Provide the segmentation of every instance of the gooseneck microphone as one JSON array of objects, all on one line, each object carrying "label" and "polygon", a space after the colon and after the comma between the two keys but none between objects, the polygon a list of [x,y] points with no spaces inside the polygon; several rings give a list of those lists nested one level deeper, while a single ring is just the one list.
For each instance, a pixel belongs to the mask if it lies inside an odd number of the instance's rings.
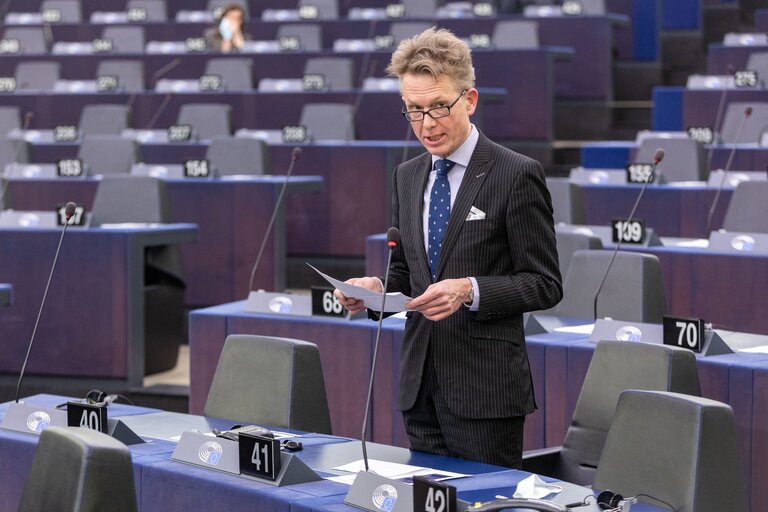
[{"label": "gooseneck microphone", "polygon": [[383,285],[383,291],[373,354],[369,384],[363,421],[361,438],[363,459],[364,463],[365,471],[369,471],[369,467],[366,444],[366,439],[369,413],[372,395],[372,390],[376,366],[377,356],[386,300],[390,265],[393,251],[400,243],[400,230],[396,227],[390,227],[387,232],[387,239],[388,253],[385,277]]},{"label": "gooseneck microphone", "polygon": [[[631,222],[634,218],[639,203],[649,183],[654,180],[657,165],[663,160],[665,153],[663,149],[658,148],[654,155],[654,160],[652,168],[647,180],[644,182],[631,211],[627,219],[627,223]],[[610,260],[604,271],[593,298],[593,311],[595,322],[598,318],[597,313],[597,304],[599,295],[615,260],[617,254],[622,244],[622,237],[618,236],[618,241],[615,247]]]},{"label": "gooseneck microphone", "polygon": [[[707,166],[711,168],[711,164],[713,156],[714,148],[717,142],[715,135],[717,133],[724,114],[728,85],[725,80],[722,85],[722,86],[714,123],[712,127],[713,139],[707,157]],[[735,70],[733,65],[729,64],[726,69],[727,75],[733,77]]]},{"label": "gooseneck microphone", "polygon": [[744,116],[739,125],[736,136],[722,175],[714,198],[709,210],[707,218],[707,227],[706,232],[708,235],[711,231],[714,212],[726,180],[727,173],[730,169],[733,159],[735,155],[736,147],[739,141],[743,129],[747,119],[751,116],[753,110],[751,106],[745,107]]},{"label": "gooseneck microphone", "polygon": [[76,204],[72,202],[68,202],[65,207],[65,221],[54,257],[49,275],[31,337],[20,373],[16,389],[15,402],[18,403],[19,401],[21,385],[34,341],[43,309],[45,304],[50,285],[62,244],[63,238],[70,220],[75,213],[76,209]]},{"label": "gooseneck microphone", "polygon": [[300,158],[302,151],[300,147],[293,147],[291,154],[291,160],[287,172],[285,176],[285,180],[281,188],[270,218],[267,228],[263,237],[257,257],[251,271],[248,290],[252,292],[254,279],[270,234],[278,212],[280,207],[295,164]]}]

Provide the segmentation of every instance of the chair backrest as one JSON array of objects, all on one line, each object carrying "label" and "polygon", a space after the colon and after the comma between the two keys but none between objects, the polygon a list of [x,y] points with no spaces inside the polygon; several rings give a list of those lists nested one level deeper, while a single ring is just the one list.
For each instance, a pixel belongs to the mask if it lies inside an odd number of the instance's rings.
[{"label": "chair backrest", "polygon": [[117,76],[118,80],[118,88],[129,93],[145,91],[145,85],[144,66],[142,61],[136,60],[106,60],[99,62],[96,73],[96,77],[100,76],[109,75]]},{"label": "chair backrest", "polygon": [[120,135],[124,129],[128,128],[129,124],[129,108],[125,105],[119,105],[98,104],[94,105],[87,105],[82,109],[78,126],[78,129],[81,136],[96,135]]},{"label": "chair backrest", "polygon": [[566,276],[574,255],[577,251],[584,250],[600,250],[604,247],[599,237],[582,233],[578,233],[556,230],[556,240],[560,270],[562,276]]},{"label": "chair backrest", "polygon": [[[667,305],[660,263],[656,256],[639,252],[619,251],[598,298],[597,313],[599,318],[605,317],[632,322],[660,323],[667,309]],[[558,316],[589,319],[594,318],[593,299],[601,278],[612,256],[612,251],[586,250],[575,252],[571,261],[568,274],[565,278],[563,299],[554,310]]]},{"label": "chair backrest", "polygon": [[18,107],[10,106],[0,106],[0,137],[5,137],[9,131],[21,128],[20,110]]},{"label": "chair backrest", "polygon": [[432,23],[426,22],[394,22],[390,25],[389,34],[393,36],[395,45],[397,45],[404,40],[412,37],[426,30],[432,26]]},{"label": "chair backrest", "polygon": [[550,193],[553,209],[554,223],[579,224],[584,224],[584,211],[582,203],[582,189],[578,184],[570,182],[567,178],[546,178],[547,187]]},{"label": "chair backrest", "polygon": [[177,120],[178,124],[182,124],[191,125],[199,139],[212,139],[216,137],[228,136],[232,133],[231,122],[231,106],[224,104],[209,104],[201,103],[199,104],[186,104],[181,106]]},{"label": "chair backrest", "polygon": [[126,4],[126,11],[127,11],[133,8],[140,8],[145,10],[146,14],[146,21],[155,22],[162,22],[167,21],[167,9],[165,0],[129,0]]},{"label": "chair backrest", "polygon": [[20,139],[8,139],[4,137],[0,137],[0,175],[6,164],[15,162],[24,163],[29,162],[29,144],[26,140]]},{"label": "chair backrest", "polygon": [[132,165],[137,161],[137,145],[135,141],[116,135],[87,135],[83,139],[78,152],[78,156],[86,166],[90,174],[129,174]]},{"label": "chair backrest", "polygon": [[48,91],[53,90],[55,83],[60,77],[60,63],[56,62],[29,61],[19,62],[16,68],[15,77],[17,90],[33,90]]},{"label": "chair backrest", "polygon": [[300,47],[302,51],[320,51],[322,48],[321,25],[317,24],[306,24],[296,23],[294,24],[287,24],[279,26],[277,32],[277,39],[284,36],[297,36],[300,42]]},{"label": "chair backrest", "polygon": [[82,21],[81,7],[79,0],[44,0],[41,5],[41,12],[51,9],[54,9],[58,11],[60,15],[59,23],[78,23]]},{"label": "chair backrest", "polygon": [[[290,428],[321,433],[331,433],[330,415],[328,411],[322,367],[317,346],[309,342],[291,339],[250,335],[229,335],[225,342],[204,408],[204,415],[267,426]],[[262,389],[266,392],[254,393],[254,389]]]},{"label": "chair backrest", "polygon": [[[612,490],[626,496],[645,494],[666,502],[677,512],[744,512],[748,510],[746,489],[738,445],[734,416],[730,406],[713,400],[669,392],[629,390],[621,394],[593,484],[595,488]],[[647,501],[655,505],[659,502]]]},{"label": "chair backrest", "polygon": [[326,86],[328,90],[348,90],[354,88],[354,67],[352,59],[348,58],[331,58],[311,58],[306,61],[304,70],[304,74],[320,74],[324,76]]},{"label": "chair backrest", "polygon": [[434,17],[438,7],[438,0],[404,0],[401,2],[404,7],[405,11],[404,15],[409,18],[432,18]]},{"label": "chair backrest", "polygon": [[72,512],[94,512],[108,510],[115,512],[135,512],[137,508],[136,497],[130,451],[123,443],[101,432],[77,427],[60,427],[50,426],[41,433],[29,475],[22,496],[18,512],[29,512],[61,510]]},{"label": "chair backrest", "polygon": [[92,226],[99,226],[103,224],[132,222],[139,223],[169,223],[170,216],[165,181],[156,178],[145,176],[119,175],[105,175],[99,183],[92,207]]},{"label": "chair backrest", "polygon": [[144,53],[145,41],[144,31],[143,27],[131,26],[109,26],[104,28],[102,35],[103,39],[111,39],[114,53],[135,53],[139,54]]},{"label": "chair backrest", "polygon": [[338,8],[338,0],[299,0],[297,7],[299,8],[306,5],[312,5],[317,7],[318,11],[318,19],[335,19],[339,17]]},{"label": "chair backrest", "polygon": [[495,48],[504,49],[539,48],[538,22],[533,20],[507,20],[497,22],[492,36],[492,46]]},{"label": "chair backrest", "polygon": [[762,81],[764,88],[768,81],[768,52],[754,52],[749,55],[745,69],[754,70],[758,72],[758,78]]},{"label": "chair backrest", "polygon": [[305,104],[302,110],[301,118],[299,124],[305,126],[314,141],[321,140],[354,140],[354,106],[345,104]]},{"label": "chair backrest", "polygon": [[49,45],[42,27],[9,27],[5,29],[3,38],[8,39],[15,39],[19,41],[20,53],[25,54],[36,54],[47,53],[49,49]]},{"label": "chair backrest", "polygon": [[643,163],[653,163],[656,151],[660,148],[665,151],[664,159],[657,165],[656,172],[663,174],[667,182],[686,181],[706,181],[709,172],[705,150],[702,144],[695,140],[687,138],[649,138],[643,140],[634,157],[634,162]]},{"label": "chair backrest", "polygon": [[209,0],[208,2],[207,9],[211,12],[215,12],[231,4],[240,6],[243,10],[245,20],[248,20],[249,16],[249,8],[247,0]]},{"label": "chair backrest", "polygon": [[254,85],[252,70],[252,59],[247,59],[237,58],[233,59],[227,58],[212,58],[206,63],[205,74],[216,75],[220,75],[224,89],[231,90],[252,90]]},{"label": "chair backrest", "polygon": [[731,197],[723,223],[723,229],[730,231],[737,231],[759,233],[768,233],[768,181],[743,181],[738,184]]},{"label": "chair backrest", "polygon": [[219,175],[227,175],[240,174],[255,175],[264,174],[268,168],[269,156],[269,147],[263,140],[250,138],[224,137],[217,137],[212,140],[207,150],[206,157]]},{"label": "chair backrest", "polygon": [[[734,102],[728,104],[725,115],[721,127],[720,134],[722,142],[727,143],[743,142],[748,143],[758,143],[763,130],[768,126],[768,102],[759,103],[747,102]],[[752,112],[750,116],[745,119],[745,112],[748,107],[752,107]],[[739,130],[743,121],[743,126],[739,135]]]},{"label": "chair backrest", "polygon": [[[620,395],[625,389],[641,389],[678,392],[697,396],[701,394],[695,355],[690,351],[677,347],[639,342],[599,341],[596,347],[580,393],[573,414],[553,476],[582,485],[592,484]],[[651,423],[649,415],[645,422]]]}]

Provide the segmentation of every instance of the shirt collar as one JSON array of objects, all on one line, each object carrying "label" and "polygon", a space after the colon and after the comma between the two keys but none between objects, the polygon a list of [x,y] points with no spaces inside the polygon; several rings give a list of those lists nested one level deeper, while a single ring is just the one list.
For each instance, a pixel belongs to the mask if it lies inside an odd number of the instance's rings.
[{"label": "shirt collar", "polygon": [[[479,138],[479,133],[474,124],[471,124],[471,130],[469,135],[465,141],[452,153],[446,156],[445,158],[451,160],[456,164],[461,166],[468,167],[471,158]],[[444,157],[432,155],[432,168],[434,169],[434,163]]]}]

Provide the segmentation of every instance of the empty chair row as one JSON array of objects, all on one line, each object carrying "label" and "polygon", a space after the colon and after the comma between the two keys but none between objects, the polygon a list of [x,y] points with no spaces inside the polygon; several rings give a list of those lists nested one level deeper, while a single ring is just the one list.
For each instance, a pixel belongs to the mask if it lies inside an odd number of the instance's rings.
[{"label": "empty chair row", "polygon": [[[130,129],[130,111],[126,105],[89,105],[82,109],[78,126],[60,126],[76,133],[69,134],[68,141],[75,141],[88,134],[117,135],[144,143],[184,142],[210,139],[233,135],[232,106],[225,104],[190,103],[181,105],[175,124],[165,129]],[[329,140],[336,141],[354,140],[354,105],[339,103],[309,103],[303,105],[297,124],[288,124],[304,135],[299,141],[295,136],[293,142],[305,142]],[[22,130],[18,107],[0,107],[0,137],[8,137],[38,143],[58,142],[55,130]],[[236,135],[240,137],[265,140],[269,142],[282,142],[283,127],[269,130],[251,130],[243,128],[237,129]]]},{"label": "empty chair row", "polygon": [[[181,41],[146,41],[143,26],[106,26],[97,40],[79,41],[54,41],[50,29],[44,27],[6,26],[3,36],[3,52],[7,54],[44,54],[51,51],[55,54],[126,53],[174,53],[206,50],[205,46],[185,40]],[[323,49],[321,25],[308,23],[292,23],[279,26],[274,40],[246,40],[240,53],[252,53],[290,50],[319,51]],[[469,44],[475,47],[504,49],[539,48],[539,26],[536,20],[503,20],[495,23],[492,34],[465,38]],[[375,39],[337,39],[332,48],[337,51],[372,51],[392,46],[434,25],[432,22],[391,22],[388,33],[389,37],[379,37]]]}]

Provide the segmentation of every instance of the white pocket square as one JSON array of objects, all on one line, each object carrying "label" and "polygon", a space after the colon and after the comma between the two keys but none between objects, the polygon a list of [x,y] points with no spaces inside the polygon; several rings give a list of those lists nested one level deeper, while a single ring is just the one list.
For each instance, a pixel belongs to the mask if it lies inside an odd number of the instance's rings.
[{"label": "white pocket square", "polygon": [[473,206],[472,206],[465,220],[466,221],[481,220],[486,218],[486,213],[481,210]]}]

